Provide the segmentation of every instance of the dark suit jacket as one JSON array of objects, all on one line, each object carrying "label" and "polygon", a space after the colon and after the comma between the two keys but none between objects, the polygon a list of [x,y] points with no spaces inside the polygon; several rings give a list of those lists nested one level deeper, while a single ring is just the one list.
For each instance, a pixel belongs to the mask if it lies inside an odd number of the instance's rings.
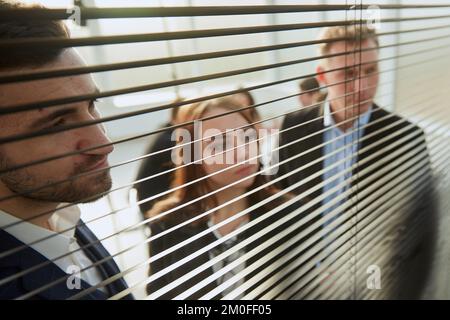
[{"label": "dark suit jacket", "polygon": [[[56,265],[38,252],[28,246],[5,256],[0,258],[0,282],[9,277],[15,278],[0,285],[0,299],[15,299],[39,289],[57,280],[67,276],[67,274]],[[45,300],[60,300],[67,299],[76,294],[92,286],[81,279],[81,289],[68,289],[65,280],[49,287],[30,297],[30,299]],[[84,300],[102,300],[107,298],[126,289],[127,285],[122,277],[107,286],[108,295],[97,289],[81,298]],[[24,244],[4,230],[0,230],[0,254],[8,252],[16,248],[23,246]],[[75,235],[81,248],[98,240],[88,227],[81,222],[76,229]],[[93,263],[111,256],[99,242],[87,248],[83,249],[86,255],[90,258]],[[120,270],[111,258],[97,266],[101,276],[106,279],[120,272]],[[21,272],[27,272],[18,277],[13,277]],[[130,294],[123,299],[133,299]],[[26,271],[34,267],[37,268],[30,272]],[[41,267],[37,267],[43,263],[48,263]]]},{"label": "dark suit jacket", "polygon": [[[249,279],[262,270],[264,271],[264,277],[248,290],[251,290],[279,269],[267,269],[273,262],[287,254],[290,250],[294,250],[303,239],[298,240],[293,244],[281,250],[279,246],[298,233],[301,229],[297,229],[268,247],[254,255],[245,262],[245,266],[249,266],[260,258],[265,259],[263,264],[244,278],[244,280]],[[211,233],[210,233],[157,260],[150,264],[150,276],[177,262],[192,253],[212,243],[217,238]],[[209,228],[206,223],[201,223],[197,225],[188,225],[150,242],[150,256],[157,254]],[[152,293],[166,285],[175,281],[187,273],[200,266],[208,262],[210,258],[208,251],[150,283],[147,288],[148,295]],[[282,210],[261,222],[258,223],[240,234],[238,238],[241,241],[247,238],[267,226],[268,226],[293,210],[300,207],[302,203],[298,202]],[[204,279],[213,274],[213,269],[210,267],[187,280],[157,299],[171,299],[182,293]],[[287,222],[265,234],[245,247],[245,252],[249,251],[280,232],[306,215],[308,213],[304,212]],[[158,221],[150,225],[152,231],[152,235],[156,235],[168,229],[182,221]],[[198,299],[216,287],[217,283],[215,281],[210,283],[189,297],[189,299]],[[261,208],[250,213],[250,221],[254,220],[267,210]],[[272,283],[274,285],[283,280],[285,275],[283,274]],[[276,253],[274,258],[270,259],[264,257],[270,252]],[[223,294],[219,294],[213,299],[220,299]],[[300,253],[288,261],[290,262],[302,253]],[[178,216],[183,216],[176,212],[172,212]],[[261,295],[267,290],[258,294]]]},{"label": "dark suit jacket", "polygon": [[[411,123],[379,107],[375,104],[368,125],[365,129],[363,138],[400,120],[404,120],[394,126],[363,141],[360,150],[384,138],[388,138],[383,143],[357,155],[357,161],[362,160],[379,152],[377,156],[364,164],[359,165],[353,172],[354,184],[364,180],[371,181],[364,187],[355,188],[358,195],[364,190],[381,178],[373,179],[372,175],[382,167],[389,166],[393,170],[404,165],[408,160],[415,159],[391,180],[394,180],[403,172],[417,162],[424,159],[424,155],[419,157],[420,152],[425,152],[425,158],[428,159],[427,147],[423,131],[418,127],[414,125],[401,134],[393,137],[393,134]],[[402,261],[399,265],[402,274],[406,280],[402,281],[397,287],[398,291],[394,294],[388,294],[393,298],[418,298],[429,270],[434,243],[434,238],[433,234],[435,217],[433,194],[433,183],[430,167],[428,163],[426,175],[424,192],[414,199],[410,199],[410,204],[403,212],[397,214],[403,217],[403,233],[409,230],[413,222],[419,218],[423,218],[422,227],[423,234],[417,234],[417,238],[409,237],[404,240],[412,243],[411,252],[403,252],[395,247],[401,244],[392,244],[393,260]],[[303,137],[312,136],[284,148],[280,149],[280,162],[301,153],[305,154],[280,166],[278,174],[280,176],[289,173],[302,166],[310,164],[324,155],[322,147],[311,150],[323,143],[323,135],[320,131],[324,129],[322,107],[308,107],[287,116],[282,125],[283,130],[299,124],[304,124],[292,129],[281,133],[280,147]],[[305,179],[323,169],[323,161],[321,160],[316,163],[282,180],[279,186],[283,188]],[[408,156],[400,165],[395,166],[390,162],[386,164],[376,164],[391,153],[413,141],[418,143],[410,147],[398,157],[414,149],[413,154]],[[312,180],[301,185],[296,189],[295,193],[305,192],[323,181],[321,174]],[[415,135],[393,150],[386,149],[390,144],[410,134]],[[322,187],[309,196],[307,201],[321,195]],[[371,167],[368,173],[360,174],[362,170]],[[393,195],[388,192],[382,196],[386,199]],[[400,270],[396,277],[401,279]],[[362,201],[363,197],[359,196],[357,201]],[[313,208],[321,207],[320,203]],[[358,210],[364,209],[359,206]]]}]

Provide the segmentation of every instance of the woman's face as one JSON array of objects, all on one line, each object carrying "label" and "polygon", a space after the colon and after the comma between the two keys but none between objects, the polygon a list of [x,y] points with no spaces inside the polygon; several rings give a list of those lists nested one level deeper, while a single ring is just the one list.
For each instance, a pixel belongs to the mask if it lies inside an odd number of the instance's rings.
[{"label": "woman's face", "polygon": [[[234,113],[208,120],[202,122],[202,137],[205,138],[202,143],[202,166],[207,175],[209,175],[224,169],[231,168],[223,172],[215,174],[208,178],[208,183],[214,188],[219,188],[230,184],[253,174],[258,171],[259,167],[257,132],[239,112]],[[202,117],[208,117],[225,113],[231,110],[220,107],[215,109],[206,111]],[[254,183],[255,175],[240,182],[233,186],[235,188],[248,188]],[[238,131],[233,129],[244,127]],[[221,134],[211,138],[219,133]]]}]

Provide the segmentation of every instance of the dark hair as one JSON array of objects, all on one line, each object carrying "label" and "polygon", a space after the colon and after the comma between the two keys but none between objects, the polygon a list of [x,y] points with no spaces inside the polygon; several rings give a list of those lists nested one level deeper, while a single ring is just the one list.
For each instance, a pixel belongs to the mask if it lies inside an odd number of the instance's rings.
[{"label": "dark hair", "polygon": [[319,91],[319,84],[316,78],[314,77],[310,77],[312,78],[307,78],[300,82],[299,85],[300,88],[302,92],[307,91],[312,91],[309,93],[313,93],[315,91]]},{"label": "dark hair", "polygon": [[[0,22],[0,41],[4,41],[16,39],[37,38],[59,38],[66,39],[70,37],[69,31],[62,20],[29,20],[27,21],[22,20],[18,21],[10,21]],[[56,59],[64,50],[64,48],[34,48],[30,49],[7,49],[2,52],[0,58],[0,69],[13,69],[19,67],[39,66],[50,62]],[[0,10],[23,9],[27,9],[38,8],[45,9],[45,7],[38,5],[28,5],[18,1],[0,0]]]}]

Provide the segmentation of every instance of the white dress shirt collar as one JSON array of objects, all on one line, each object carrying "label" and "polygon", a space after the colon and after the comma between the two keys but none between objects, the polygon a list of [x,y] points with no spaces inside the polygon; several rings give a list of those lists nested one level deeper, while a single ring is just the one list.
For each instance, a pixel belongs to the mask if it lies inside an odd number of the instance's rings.
[{"label": "white dress shirt collar", "polygon": [[[91,267],[93,263],[83,250],[82,251],[74,236],[76,227],[80,220],[80,211],[77,205],[62,203],[57,208],[48,221],[52,230],[43,228],[22,220],[0,210],[0,227],[4,230],[23,243],[27,245],[57,265],[62,270],[67,273],[73,273],[74,265],[84,272],[74,274],[79,277],[91,285],[95,285],[101,282],[103,279],[98,269]],[[108,294],[107,289],[103,286],[98,289]],[[14,226],[6,227],[12,224]]]},{"label": "white dress shirt collar", "polygon": [[[327,99],[324,103],[324,118],[323,122],[325,127],[335,126],[336,124],[333,115],[331,111],[330,103]],[[373,108],[372,104],[367,111],[359,115],[359,121],[359,125],[364,125],[368,123],[370,118],[371,113]],[[353,126],[358,123],[357,121],[353,121]]]},{"label": "white dress shirt collar", "polygon": [[[44,256],[52,260],[68,253],[70,244],[77,240],[74,238],[75,228],[79,221],[81,213],[77,205],[72,205],[60,210],[60,208],[68,203],[61,203],[55,212],[49,219],[49,223],[54,231],[49,230],[20,219],[0,210],[0,227],[20,241],[26,244]],[[14,226],[6,227],[12,224]]]}]

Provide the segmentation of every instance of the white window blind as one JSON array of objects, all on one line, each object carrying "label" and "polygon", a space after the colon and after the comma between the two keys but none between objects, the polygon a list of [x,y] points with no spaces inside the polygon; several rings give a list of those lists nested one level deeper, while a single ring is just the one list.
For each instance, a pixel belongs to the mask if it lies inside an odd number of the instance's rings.
[{"label": "white window blind", "polygon": [[[0,117],[15,117],[94,101],[102,116],[29,131],[14,130],[14,123],[5,125],[0,140],[0,157],[3,146],[23,144],[54,139],[75,132],[86,132],[101,123],[111,141],[63,153],[57,152],[33,158],[34,151],[22,148],[25,161],[0,167],[2,176],[51,163],[60,163],[89,152],[114,146],[107,167],[94,170],[111,173],[112,187],[75,201],[62,201],[56,212],[79,205],[83,223],[96,235],[74,251],[103,246],[110,252],[92,258],[88,269],[108,269],[107,262],[115,261],[119,271],[106,270],[98,283],[65,294],[63,299],[87,299],[104,287],[108,298],[114,300],[132,296],[137,299],[345,299],[448,298],[448,200],[449,114],[446,97],[450,81],[450,5],[449,1],[234,1],[221,6],[215,1],[158,1],[89,1],[40,1],[46,8],[12,8],[0,10],[1,27],[59,20],[69,23],[71,38],[45,36],[1,37],[0,50],[10,56],[75,48],[87,64],[57,68],[14,68],[0,73],[0,88],[36,83],[33,102],[17,103],[8,99],[9,89],[2,92]],[[233,172],[248,158],[212,173],[194,162],[155,166],[181,149],[190,150],[200,141],[171,141],[171,134],[198,124],[223,123],[235,115],[233,129],[264,128],[270,140],[258,135],[257,171],[236,177]],[[19,257],[30,249],[74,227],[18,246],[4,247],[0,253],[0,296],[16,299],[44,298],[54,288],[65,286],[71,274],[65,274],[11,297],[11,284],[27,280],[72,252],[11,272],[5,265],[13,257]],[[99,91],[48,98],[40,93],[39,84],[57,79],[67,82],[92,74]],[[44,179],[25,192],[0,193],[0,210],[8,212],[7,201],[20,201],[49,188],[71,184],[93,173],[79,172],[55,181]],[[379,43],[374,60],[360,62],[375,49],[364,47],[367,41],[361,34],[324,39],[320,39],[322,29],[340,27],[357,30],[361,25],[375,31]],[[317,89],[300,90],[299,81],[334,74],[346,74],[339,82],[318,82],[321,98],[305,106],[298,99]],[[255,100],[232,109],[219,107],[220,101],[247,91]],[[10,237],[12,228],[52,213],[36,209],[36,216],[1,225],[2,231]],[[317,47],[329,43],[353,43],[342,52],[321,54]],[[371,107],[366,120],[351,111],[361,105],[347,102],[355,98]],[[203,104],[227,112],[195,116],[194,105]],[[318,66],[326,59],[340,62],[319,73]],[[332,135],[346,124],[350,124],[341,137]],[[172,109],[179,110],[177,121],[170,122]],[[231,182],[206,189],[200,186],[212,183]],[[124,287],[113,287],[119,280],[127,282]],[[168,198],[181,200],[166,207]],[[344,101],[344,108],[338,112],[334,107]],[[345,121],[336,125],[336,119],[344,114]],[[376,75],[376,84],[365,80]],[[377,68],[363,75],[371,64]],[[374,92],[374,97],[361,97],[368,92]],[[335,121],[325,126],[327,116]],[[221,194],[234,194],[225,199]],[[275,168],[275,174],[265,174]]]}]

